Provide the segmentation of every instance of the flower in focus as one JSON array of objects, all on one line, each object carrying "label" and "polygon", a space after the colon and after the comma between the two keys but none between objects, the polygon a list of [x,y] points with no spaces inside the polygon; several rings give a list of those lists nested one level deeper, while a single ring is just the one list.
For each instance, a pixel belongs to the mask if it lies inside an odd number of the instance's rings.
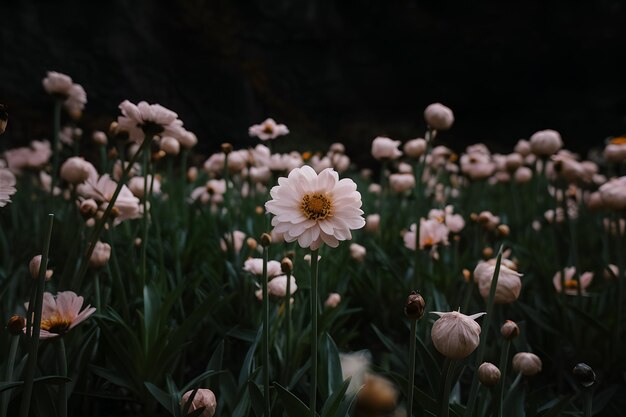
[{"label": "flower in focus", "polygon": [[[244,266],[244,270],[258,276],[261,276],[263,272],[263,259],[259,258],[250,258],[245,261]],[[282,271],[280,262],[274,260],[270,260],[267,264],[267,274],[269,279],[276,276],[281,275]]]},{"label": "flower in focus", "polygon": [[360,229],[366,224],[362,216],[363,212],[360,208],[362,204],[360,193],[356,191],[356,184],[350,179],[339,179],[337,172],[330,168],[324,170],[318,175],[310,166],[304,166],[291,171],[287,178],[281,177],[278,181],[279,185],[272,188],[270,192],[272,199],[265,204],[266,210],[274,215],[271,223],[277,233],[283,233],[285,241],[290,242],[297,240],[300,246],[304,248],[309,247],[315,251],[323,242],[332,247],[337,247],[339,241],[351,239],[351,229]]},{"label": "flower in focus", "polygon": [[580,281],[580,288],[582,296],[587,294],[586,288],[592,283],[594,273],[590,272],[585,272],[580,275],[578,282],[575,278],[576,272],[576,268],[572,266],[564,269],[565,273],[562,280],[562,271],[558,271],[553,278],[553,284],[556,291],[560,293],[564,291],[568,295],[578,295],[578,286]]},{"label": "flower in focus", "polygon": [[[510,304],[517,300],[520,294],[522,285],[520,277],[523,275],[506,266],[503,258],[499,271],[494,302],[500,304]],[[495,271],[495,263],[480,261],[476,267],[473,274],[475,282],[478,284],[480,294],[486,300],[489,296],[492,282]]]},{"label": "flower in focus", "polygon": [[530,148],[532,153],[538,156],[549,156],[555,154],[563,145],[563,143],[560,134],[554,130],[548,129],[546,130],[538,131],[531,136],[530,141]]},{"label": "flower in focus", "polygon": [[4,207],[7,203],[11,202],[11,197],[17,191],[15,187],[16,183],[16,179],[13,173],[9,170],[4,168],[0,168],[0,207]]},{"label": "flower in focus", "polygon": [[499,369],[493,364],[488,362],[484,362],[479,366],[478,370],[478,374],[479,380],[483,385],[488,386],[493,386],[498,383],[501,377],[501,373]]},{"label": "flower in focus", "polygon": [[[89,305],[81,311],[84,300],[82,296],[77,296],[73,291],[66,291],[64,292],[59,292],[55,298],[51,293],[47,292],[43,293],[43,301],[40,337],[43,339],[56,337],[64,334],[85,320],[97,310]],[[28,302],[24,305],[28,311]]]},{"label": "flower in focus", "polygon": [[379,160],[392,160],[397,159],[402,156],[402,152],[398,148],[401,143],[400,141],[395,141],[389,138],[385,137],[376,137],[372,143],[372,147],[371,152],[374,157]]},{"label": "flower in focus", "polygon": [[[216,397],[212,391],[208,389],[198,389],[195,394],[188,409],[188,414],[198,409],[205,408],[198,417],[213,417],[216,411],[217,405]],[[183,395],[180,402],[181,410],[182,411],[193,393],[193,390],[189,390]]]},{"label": "flower in focus", "polygon": [[177,138],[183,135],[185,131],[182,127],[182,122],[178,119],[178,115],[174,112],[158,104],[151,105],[144,101],[136,105],[127,100],[118,105],[123,115],[118,117],[118,128],[128,132],[130,139],[141,144],[146,136],[151,140],[153,135],[159,134],[163,136],[168,136]]},{"label": "flower in focus", "polygon": [[454,122],[454,115],[451,109],[440,103],[433,103],[426,108],[424,112],[424,118],[430,128],[438,130],[447,130],[451,127]]},{"label": "flower in focus", "polygon": [[431,312],[441,317],[434,324],[431,331],[431,337],[436,349],[444,356],[451,359],[461,359],[470,355],[476,348],[480,341],[481,326],[474,320],[486,314],[487,313],[479,313],[469,316],[454,311],[445,313],[439,312]]},{"label": "flower in focus", "polygon": [[542,368],[542,362],[540,358],[536,355],[532,353],[526,352],[520,352],[513,356],[512,363],[514,371],[519,372],[525,376],[531,376],[536,374],[540,372]]},{"label": "flower in focus", "polygon": [[250,137],[256,137],[263,141],[275,139],[280,136],[286,135],[290,132],[286,125],[282,124],[278,124],[271,118],[269,118],[260,124],[256,124],[250,127],[248,131]]}]

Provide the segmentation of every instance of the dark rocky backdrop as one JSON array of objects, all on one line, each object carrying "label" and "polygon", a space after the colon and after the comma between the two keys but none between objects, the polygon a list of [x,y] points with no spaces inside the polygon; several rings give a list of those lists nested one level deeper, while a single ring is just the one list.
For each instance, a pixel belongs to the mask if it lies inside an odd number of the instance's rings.
[{"label": "dark rocky backdrop", "polygon": [[87,130],[102,129],[118,114],[117,105],[123,100],[157,102],[178,112],[186,127],[198,134],[202,151],[216,150],[221,142],[230,141],[240,146],[255,143],[247,137],[247,127],[269,116],[288,125],[293,132],[289,143],[311,148],[335,141],[343,141],[354,158],[367,159],[371,140],[381,133],[403,141],[423,134],[422,111],[429,102],[440,101],[455,110],[456,126],[441,139],[457,151],[470,142],[485,141],[497,150],[508,151],[516,140],[542,128],[559,129],[568,147],[581,151],[602,143],[607,136],[626,133],[626,5],[616,0],[585,2],[558,1],[492,2],[334,0],[283,0],[77,1],[33,2],[13,0],[0,4],[0,101],[9,105],[10,125],[3,141],[18,143],[51,135],[51,104],[40,83],[47,70],[65,72],[87,89],[89,103],[80,124]]}]

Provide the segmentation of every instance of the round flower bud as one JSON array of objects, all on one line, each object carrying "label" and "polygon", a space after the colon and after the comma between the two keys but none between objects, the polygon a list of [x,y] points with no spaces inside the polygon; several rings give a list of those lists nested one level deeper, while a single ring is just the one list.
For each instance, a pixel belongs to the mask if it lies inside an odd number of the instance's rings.
[{"label": "round flower bud", "polygon": [[366,221],[365,230],[371,233],[375,233],[378,232],[380,223],[380,215],[378,214],[371,214],[366,217]]},{"label": "round flower bud", "polygon": [[92,134],[92,141],[96,144],[102,146],[106,146],[108,141],[107,137],[105,133],[101,131],[94,131]]},{"label": "round flower bud", "polygon": [[160,147],[166,154],[173,155],[178,155],[180,151],[180,143],[175,138],[171,137],[163,137],[160,142]]},{"label": "round flower bud", "polygon": [[[208,389],[198,389],[195,394],[188,409],[188,414],[194,411],[204,407],[204,411],[198,417],[213,417],[216,411],[217,405],[216,398],[213,392]],[[182,411],[189,400],[194,391],[187,391],[182,397],[180,403],[181,409]]]},{"label": "round flower bud", "polygon": [[391,160],[396,159],[402,156],[402,152],[397,147],[402,143],[399,141],[395,141],[389,138],[385,137],[376,137],[372,143],[371,152],[375,159],[382,160]]},{"label": "round flower bud", "polygon": [[351,258],[358,262],[363,262],[367,252],[365,247],[362,246],[356,243],[352,243],[350,246],[350,254]]},{"label": "round flower bud", "polygon": [[83,200],[80,204],[79,210],[82,216],[86,219],[90,218],[94,216],[98,210],[98,205],[95,200],[91,199]]},{"label": "round flower bud", "polygon": [[515,355],[512,360],[513,368],[516,372],[520,372],[523,376],[531,376],[536,374],[540,372],[542,368],[542,362],[540,358],[536,355],[528,352],[520,352]]},{"label": "round flower bud", "polygon": [[324,304],[327,308],[334,308],[338,306],[341,301],[341,297],[340,294],[336,293],[330,293]]},{"label": "round flower bud", "polygon": [[554,130],[548,129],[546,130],[538,131],[531,136],[530,143],[531,152],[538,156],[549,156],[555,154],[563,145],[563,143],[560,134]]},{"label": "round flower bud", "polygon": [[586,388],[591,386],[595,383],[596,377],[594,372],[591,367],[584,363],[578,363],[573,369],[573,375],[582,386]]},{"label": "round flower bud", "polygon": [[499,369],[493,364],[488,362],[484,362],[479,366],[478,371],[478,376],[480,383],[486,386],[490,387],[496,385],[499,381],[501,377],[501,373]]},{"label": "round flower bud", "polygon": [[454,311],[449,313],[433,312],[441,317],[434,324],[431,331],[431,338],[436,349],[444,356],[451,359],[461,359],[467,357],[476,349],[480,341],[481,326],[473,320],[487,313],[479,313],[469,316]]},{"label": "round flower bud", "polygon": [[420,157],[425,153],[427,145],[426,140],[422,138],[417,138],[419,139],[414,139],[409,141],[405,144],[403,148],[406,155],[411,158],[416,159]]},{"label": "round flower bud", "polygon": [[61,178],[69,183],[74,184],[82,183],[88,179],[91,173],[95,173],[95,168],[91,164],[80,157],[71,157],[63,163],[60,169],[60,174]]},{"label": "round flower bud", "polygon": [[366,374],[363,381],[363,385],[356,398],[356,405],[359,415],[374,416],[387,415],[393,411],[397,405],[397,399],[398,393],[390,382],[379,376],[371,374]]},{"label": "round flower bud", "polygon": [[[515,301],[520,295],[522,283],[520,277],[523,275],[509,268],[508,268],[503,261],[500,267],[494,300],[495,303],[502,304],[509,304]],[[474,280],[478,285],[481,296],[486,299],[489,297],[493,276],[495,272],[495,265],[490,262],[479,262],[474,271]]]},{"label": "round flower bud", "polygon": [[418,292],[413,291],[409,296],[404,307],[404,313],[406,317],[412,320],[418,320],[422,318],[424,314],[425,302],[422,296]]},{"label": "round flower bud", "polygon": [[501,333],[503,337],[507,340],[512,340],[516,338],[520,334],[520,330],[518,326],[514,321],[508,320],[501,326]]},{"label": "round flower bud", "polygon": [[395,192],[400,193],[411,190],[415,187],[415,178],[413,174],[405,173],[397,173],[389,176],[389,185]]},{"label": "round flower bud", "polygon": [[260,241],[261,245],[265,247],[267,247],[271,245],[272,241],[271,235],[267,233],[263,233],[261,236]]},{"label": "round flower bud", "polygon": [[227,155],[231,153],[233,151],[233,147],[232,144],[228,143],[222,143],[221,145],[221,149],[223,153]]},{"label": "round flower bud", "polygon": [[[34,279],[38,279],[40,270],[41,264],[42,255],[37,255],[33,257],[29,263],[29,269],[30,273],[33,278]],[[45,279],[46,281],[50,280],[53,274],[53,270],[47,270],[45,274]]]},{"label": "round flower bud", "polygon": [[107,243],[105,243],[98,241],[95,246],[89,261],[89,265],[94,268],[100,268],[106,265],[110,257],[111,253],[111,246]]},{"label": "round flower bud", "polygon": [[[287,294],[287,275],[282,275],[274,278],[269,281],[267,285],[268,290],[268,294],[279,297],[285,297]],[[290,295],[293,295],[297,289],[297,285],[295,277],[292,275],[290,275]]]},{"label": "round flower bud", "polygon": [[525,183],[529,182],[532,178],[532,171],[530,168],[526,167],[520,167],[515,171],[514,175],[514,179],[516,183]]},{"label": "round flower bud", "polygon": [[7,323],[7,331],[13,335],[21,335],[25,326],[26,326],[26,322],[25,318],[19,315],[13,315]]},{"label": "round flower bud", "polygon": [[281,271],[286,275],[292,274],[291,273],[293,269],[293,264],[292,260],[288,257],[284,257],[281,261]]},{"label": "round flower bud", "polygon": [[452,125],[454,121],[454,116],[452,110],[440,103],[433,103],[426,108],[424,112],[424,117],[429,127],[438,130],[448,130]]}]

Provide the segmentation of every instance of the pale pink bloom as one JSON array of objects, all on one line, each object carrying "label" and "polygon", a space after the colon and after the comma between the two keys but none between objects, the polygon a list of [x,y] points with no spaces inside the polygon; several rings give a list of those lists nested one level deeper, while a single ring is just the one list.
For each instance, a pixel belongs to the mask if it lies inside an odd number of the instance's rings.
[{"label": "pale pink bloom", "polygon": [[[58,292],[56,298],[49,292],[43,293],[43,302],[41,323],[40,338],[44,339],[53,338],[64,334],[85,320],[97,310],[89,305],[81,311],[84,301],[83,296],[78,296],[72,291]],[[26,308],[28,311],[28,303],[25,303]]]},{"label": "pale pink bloom", "polygon": [[60,177],[67,182],[71,184],[76,184],[81,183],[92,177],[97,177],[97,170],[92,164],[86,161],[81,157],[70,157],[61,165],[60,172]]},{"label": "pale pink bloom", "polygon": [[350,252],[351,258],[357,261],[358,262],[363,262],[367,253],[366,248],[356,243],[352,243],[350,246]]},{"label": "pale pink bloom", "polygon": [[185,132],[182,126],[182,122],[178,119],[178,115],[174,112],[158,104],[151,105],[144,101],[136,105],[127,100],[118,105],[123,115],[118,117],[118,125],[120,129],[128,132],[130,139],[138,143],[143,142],[146,132],[153,135],[160,134],[163,136],[180,137]]},{"label": "pale pink bloom", "polygon": [[530,143],[529,141],[524,139],[520,139],[515,146],[514,151],[524,157],[528,156],[531,152],[531,148]]},{"label": "pale pink bloom", "polygon": [[382,186],[376,183],[371,183],[368,187],[368,192],[372,194],[379,195],[382,191]]},{"label": "pale pink bloom", "polygon": [[612,264],[608,264],[605,268],[603,274],[603,275],[605,279],[614,279],[619,277],[619,269],[617,265]]},{"label": "pale pink bloom", "polygon": [[240,252],[246,239],[246,235],[243,231],[236,230],[232,233],[234,240],[234,244],[231,238],[231,233],[226,233],[223,239],[220,240],[220,247],[223,252],[227,252],[229,247],[231,244],[236,254]]},{"label": "pale pink bloom", "polygon": [[458,214],[453,213],[454,209],[452,205],[448,205],[443,209],[431,209],[428,214],[428,219],[435,219],[441,222],[445,223],[449,230],[454,233],[458,233],[465,227],[465,222],[462,216]]},{"label": "pale pink bloom", "polygon": [[523,166],[517,169],[514,174],[514,179],[516,183],[525,183],[529,182],[532,178],[533,173],[531,169],[527,167]]},{"label": "pale pink bloom", "polygon": [[512,153],[505,156],[505,167],[508,171],[513,172],[515,171],[523,165],[524,161],[523,156],[519,153]]},{"label": "pale pink bloom", "polygon": [[[128,182],[128,187],[134,196],[140,199],[144,197],[144,177],[132,177]],[[158,176],[154,178],[154,182],[152,179],[152,175],[147,175],[147,181],[148,191],[152,190],[152,194],[160,194],[161,190],[161,184]]]},{"label": "pale pink bloom", "polygon": [[[248,258],[244,263],[244,270],[251,273],[255,275],[261,276],[263,272],[263,259],[259,258]],[[275,277],[282,274],[281,266],[280,262],[274,260],[270,260],[267,264],[267,272],[268,278]]]},{"label": "pale pink bloom", "polygon": [[490,155],[480,152],[472,152],[474,153],[462,155],[460,162],[461,166],[461,171],[473,180],[479,180],[487,178],[493,174],[496,168],[495,164],[491,159]]},{"label": "pale pink bloom", "polygon": [[180,143],[177,139],[172,137],[167,136],[161,138],[160,143],[160,149],[164,151],[167,155],[178,155],[180,151]]},{"label": "pale pink bloom", "polygon": [[339,305],[341,301],[341,298],[340,294],[336,293],[330,293],[324,304],[326,308],[335,308]]},{"label": "pale pink bloom", "polygon": [[[189,413],[199,409],[204,408],[203,412],[197,417],[213,417],[217,408],[217,402],[214,393],[208,389],[198,389],[195,394],[188,410]],[[183,395],[180,402],[181,411],[182,411],[193,393],[193,390],[189,390]]]},{"label": "pale pink bloom", "polygon": [[337,172],[342,173],[348,170],[351,162],[349,156],[339,153],[335,153],[330,156],[330,159],[333,167]]},{"label": "pale pink bloom", "polygon": [[[127,161],[122,162],[121,160],[117,160],[113,165],[112,176],[114,180],[119,181],[121,178],[124,170],[131,163]],[[133,177],[139,175],[141,171],[141,166],[139,163],[135,163],[129,170],[128,177]]]},{"label": "pale pink bloom", "polygon": [[454,122],[454,115],[451,109],[440,103],[433,103],[426,108],[424,112],[424,118],[430,128],[438,130],[447,130],[451,127]]},{"label": "pale pink bloom", "polygon": [[559,154],[552,156],[552,169],[555,176],[559,176],[569,182],[581,182],[579,181],[590,182],[591,177],[584,168],[583,165],[571,157],[560,153]]},{"label": "pale pink bloom", "polygon": [[[522,283],[520,277],[523,275],[507,266],[504,258],[499,271],[494,302],[500,304],[510,304],[517,300],[521,291]],[[473,272],[474,280],[478,285],[481,296],[486,299],[489,297],[493,276],[495,272],[495,264],[490,262],[486,262],[480,261]]]},{"label": "pale pink bloom", "polygon": [[186,149],[190,149],[196,145],[198,141],[197,136],[192,132],[185,129],[181,127],[182,128],[178,129],[179,133],[175,138],[177,139],[182,147]]},{"label": "pale pink bloom", "polygon": [[261,183],[265,184],[270,180],[271,176],[271,170],[266,166],[253,167],[255,166],[251,167],[250,166],[249,175],[253,182],[257,183]]},{"label": "pale pink bloom", "polygon": [[[118,184],[110,178],[107,173],[99,178],[92,177],[83,183],[77,186],[77,191],[79,195],[87,199],[91,198],[100,204],[100,209],[105,210],[111,199]],[[139,218],[143,215],[143,209],[138,198],[134,196],[130,190],[124,185],[123,185],[115,202],[114,206],[119,212],[114,221],[114,225],[119,225],[123,220]]]},{"label": "pale pink bloom", "polygon": [[269,148],[262,144],[258,144],[256,147],[250,150],[250,158],[255,166],[265,166],[269,167],[270,163],[271,156],[271,152]]},{"label": "pale pink bloom", "polygon": [[325,169],[330,168],[334,167],[333,166],[331,159],[327,156],[322,157],[319,155],[313,155],[308,162],[309,162],[310,165],[315,171],[318,174]]},{"label": "pale pink bloom", "polygon": [[618,163],[626,161],[626,142],[624,143],[610,143],[605,147],[604,152],[604,156],[607,162],[611,162]]},{"label": "pale pink bloom", "polygon": [[332,153],[341,153],[341,154],[345,153],[345,145],[344,145],[341,143],[336,142],[332,144],[331,144],[329,148],[329,152]]},{"label": "pale pink bloom", "polygon": [[[436,248],[438,244],[448,245],[448,235],[450,231],[445,224],[437,219],[429,219],[427,220],[422,218],[420,220],[419,249],[430,248]],[[416,224],[412,224],[409,230],[405,233],[403,238],[406,247],[411,250],[415,250],[416,236]]]},{"label": "pale pink bloom", "polygon": [[411,158],[416,159],[420,157],[425,153],[427,145],[426,140],[422,138],[417,138],[406,142],[403,148],[406,155]]},{"label": "pale pink bloom", "polygon": [[16,179],[13,173],[8,169],[0,168],[0,207],[4,207],[7,203],[11,202],[11,196],[17,192],[15,187],[16,183]]},{"label": "pale pink bloom", "polygon": [[[578,295],[578,282],[575,280],[576,268],[572,266],[564,269],[565,273],[564,278],[562,283],[562,271],[557,271],[553,278],[553,284],[557,292],[563,292],[563,283],[565,288],[564,292],[568,295]],[[581,295],[587,295],[586,289],[592,282],[594,274],[591,272],[585,272],[579,275]]]},{"label": "pale pink bloom", "polygon": [[70,90],[73,84],[71,77],[67,75],[53,71],[48,71],[47,76],[43,79],[42,84],[47,93],[54,95],[58,95],[63,97],[67,97],[70,93]]},{"label": "pale pink bloom", "polygon": [[104,243],[99,241],[97,241],[89,261],[89,266],[96,268],[100,268],[106,265],[109,260],[111,253],[111,247],[108,243]]},{"label": "pale pink bloom", "polygon": [[[49,174],[42,170],[43,171],[39,171],[39,183],[41,190],[49,194],[51,189],[52,183],[52,178]],[[57,186],[55,186],[52,191],[52,195],[57,196],[61,195],[63,191]]]},{"label": "pale pink bloom", "polygon": [[248,131],[250,137],[256,137],[263,141],[275,139],[280,136],[286,135],[289,133],[289,129],[283,124],[278,124],[271,118],[269,118],[260,124],[256,124],[250,127]]},{"label": "pale pink bloom", "polygon": [[269,166],[272,171],[286,171],[288,174],[291,170],[302,167],[304,164],[302,157],[298,152],[292,152],[288,154],[272,154],[270,158]]},{"label": "pale pink bloom", "polygon": [[85,91],[83,87],[79,84],[74,83],[71,87],[67,98],[64,103],[65,107],[71,115],[80,115],[85,106],[87,102],[87,96]]},{"label": "pale pink bloom", "polygon": [[436,349],[444,356],[451,359],[461,359],[467,357],[478,347],[480,340],[481,326],[474,320],[486,314],[487,313],[479,313],[469,316],[455,311],[445,313],[439,312],[430,312],[433,314],[437,314],[440,318],[436,320],[431,330],[431,338]]},{"label": "pale pink bloom", "polygon": [[[310,267],[311,263],[311,256],[310,254],[306,254],[307,255],[304,255],[303,259]],[[322,257],[319,254],[317,258],[319,263],[319,259],[320,261]]]},{"label": "pale pink bloom", "polygon": [[380,215],[378,214],[369,214],[371,215],[367,215],[366,220],[365,229],[367,232],[374,233],[378,232],[380,223]]},{"label": "pale pink bloom", "polygon": [[400,162],[397,167],[399,173],[406,174],[413,173],[413,167],[409,164],[404,162]]},{"label": "pale pink bloom", "polygon": [[[245,168],[248,161],[248,152],[245,150],[232,151],[228,156],[228,169],[230,173],[236,173],[240,172]],[[220,152],[212,155],[205,161],[204,168],[206,172],[219,175],[223,174],[224,166],[225,168],[226,157],[224,153]]]},{"label": "pale pink bloom", "polygon": [[477,219],[478,222],[482,223],[487,230],[494,230],[500,223],[500,219],[499,217],[492,214],[492,213],[488,211],[484,211],[480,213],[479,212]]},{"label": "pale pink bloom", "polygon": [[[33,279],[38,279],[39,274],[41,266],[42,255],[36,255],[30,260],[29,265],[29,271]],[[47,269],[45,275],[45,280],[48,281],[52,278],[53,274],[53,270]]]},{"label": "pale pink bloom", "polygon": [[371,152],[374,157],[379,160],[383,159],[390,160],[397,159],[402,156],[402,152],[398,148],[401,142],[392,140],[386,137],[378,137],[373,140],[372,145]]},{"label": "pale pink bloom", "polygon": [[24,169],[34,169],[38,170],[48,163],[49,160],[52,155],[52,150],[49,141],[35,141],[37,140],[31,142],[30,147],[25,147],[12,149],[5,152],[5,157],[8,167],[12,172],[17,173]]},{"label": "pale pink bloom", "polygon": [[389,182],[390,186],[394,191],[399,193],[411,190],[415,187],[415,178],[412,174],[400,173],[396,173],[398,174],[393,174],[389,176]]},{"label": "pale pink bloom", "polygon": [[598,190],[605,206],[613,210],[622,210],[626,208],[626,175],[618,178],[613,178],[601,186]]},{"label": "pale pink bloom", "polygon": [[104,132],[100,131],[94,131],[92,135],[92,139],[95,144],[102,146],[106,146],[108,142],[108,140],[107,136]]},{"label": "pale pink bloom", "polygon": [[270,192],[272,199],[265,204],[266,210],[275,215],[272,219],[272,225],[278,233],[284,233],[284,238],[288,243],[297,240],[302,248],[309,247],[314,250],[320,247],[323,242],[332,247],[337,247],[339,241],[352,239],[350,230],[362,228],[365,224],[360,207],[362,205],[360,193],[356,191],[356,184],[350,179],[339,180],[337,172],[332,169],[326,169],[318,175],[309,165],[304,167],[292,170],[287,178],[283,177],[279,178],[278,185],[272,188]]},{"label": "pale pink bloom", "polygon": [[[285,297],[287,294],[287,276],[281,275],[271,279],[268,283],[268,294],[272,296],[281,297]],[[294,276],[290,274],[290,295],[292,295],[296,292],[297,288],[296,280]]]},{"label": "pale pink bloom", "polygon": [[530,139],[530,147],[533,154],[540,156],[547,156],[555,154],[563,146],[563,142],[559,133],[554,130],[548,129],[546,130],[539,131],[533,134]]}]

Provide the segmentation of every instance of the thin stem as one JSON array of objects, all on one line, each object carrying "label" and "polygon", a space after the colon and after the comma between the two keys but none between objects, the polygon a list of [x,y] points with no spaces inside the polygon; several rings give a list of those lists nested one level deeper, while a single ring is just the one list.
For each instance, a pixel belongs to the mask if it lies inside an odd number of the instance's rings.
[{"label": "thin stem", "polygon": [[56,184],[57,177],[59,165],[59,152],[58,150],[59,136],[61,115],[62,99],[56,98],[54,103],[53,120],[53,134],[52,141],[53,163],[53,168],[51,176],[51,186],[50,193],[53,195],[54,188]]},{"label": "thin stem", "polygon": [[33,386],[37,363],[37,359],[42,313],[43,296],[45,284],[45,277],[48,263],[48,259],[54,216],[53,214],[49,214],[49,220],[47,234],[44,241],[44,245],[37,282],[37,287],[35,299],[29,299],[29,305],[34,304],[34,318],[32,330],[32,335],[30,335],[29,351],[28,358],[24,375],[24,386],[20,408],[20,417],[27,417],[29,412]]},{"label": "thin stem", "polygon": [[[9,383],[13,381],[13,373],[15,361],[17,350],[19,343],[20,335],[11,335],[11,344],[10,349],[5,376],[5,381]],[[0,416],[5,417],[7,416],[7,411],[10,400],[10,392],[8,390],[2,393],[2,406]]]},{"label": "thin stem", "polygon": [[416,318],[411,320],[410,337],[409,360],[409,374],[407,392],[408,397],[407,400],[407,416],[412,417],[413,405],[414,384],[415,376],[415,367],[416,345],[416,330],[417,322]]},{"label": "thin stem", "polygon": [[316,417],[317,378],[317,365],[318,339],[317,335],[318,303],[318,250],[311,250],[311,291],[310,298],[311,320],[311,366],[310,409],[311,417]]},{"label": "thin stem", "polygon": [[96,271],[94,280],[95,294],[95,302],[97,310],[98,311],[102,311],[101,298],[100,277],[100,275],[98,271],[97,273]]},{"label": "thin stem", "polygon": [[584,389],[584,417],[591,417],[592,415],[593,390],[592,387],[588,387]]},{"label": "thin stem", "polygon": [[145,285],[147,272],[147,256],[148,234],[148,228],[149,210],[148,205],[149,197],[148,174],[148,168],[150,153],[146,151],[143,155],[143,160],[142,167],[144,192],[142,201],[143,205],[142,227],[141,270],[141,279],[142,287]]},{"label": "thin stem", "polygon": [[263,266],[262,285],[263,297],[262,301],[263,307],[263,327],[262,344],[263,366],[262,370],[264,387],[264,395],[265,417],[270,417],[270,405],[269,382],[269,312],[268,276],[267,270],[268,258],[269,257],[268,253],[269,249],[268,246],[263,246]]},{"label": "thin stem", "polygon": [[443,384],[443,390],[441,400],[441,405],[439,417],[449,417],[449,396],[451,388],[452,380],[452,376],[456,365],[456,361],[451,359],[446,359],[442,376],[444,377]]},{"label": "thin stem", "polygon": [[505,339],[500,358],[499,367],[501,373],[501,377],[497,387],[497,395],[495,396],[496,404],[496,417],[503,417],[504,389],[508,360],[508,355],[511,342],[507,339]]},{"label": "thin stem", "polygon": [[285,336],[286,340],[285,345],[285,374],[289,376],[290,352],[291,330],[291,273],[286,273],[287,281],[287,286],[285,302]]},{"label": "thin stem", "polygon": [[[57,344],[57,353],[58,359],[59,375],[64,377],[67,376],[67,364],[66,351],[64,341],[62,337],[58,337]],[[67,383],[61,383],[59,386],[58,399],[58,403],[59,417],[67,417]]]}]

